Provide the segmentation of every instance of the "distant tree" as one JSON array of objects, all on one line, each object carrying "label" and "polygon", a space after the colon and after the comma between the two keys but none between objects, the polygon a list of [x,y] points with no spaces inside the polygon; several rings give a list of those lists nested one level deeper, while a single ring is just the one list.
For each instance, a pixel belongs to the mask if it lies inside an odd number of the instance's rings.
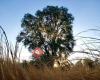
[{"label": "distant tree", "polygon": [[95,62],[92,60],[88,58],[83,59],[79,60],[76,64],[76,66],[83,67],[91,69],[95,67]]},{"label": "distant tree", "polygon": [[43,59],[48,59],[55,56],[59,53],[68,51],[70,52],[72,51],[74,46],[74,42],[72,28],[72,24],[74,19],[71,13],[69,13],[67,8],[63,7],[53,6],[48,6],[46,7],[42,10],[38,10],[35,15],[32,15],[28,13],[24,15],[24,18],[22,20],[21,26],[23,29],[17,37],[17,41],[20,42],[21,42],[26,46],[28,46],[29,51],[30,51],[36,48],[36,47],[40,47],[41,48],[45,51],[45,56],[44,54]]}]

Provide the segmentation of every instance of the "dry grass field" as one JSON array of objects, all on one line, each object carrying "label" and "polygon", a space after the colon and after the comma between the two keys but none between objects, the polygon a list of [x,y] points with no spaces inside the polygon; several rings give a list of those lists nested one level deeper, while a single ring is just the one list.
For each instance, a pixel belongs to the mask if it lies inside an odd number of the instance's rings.
[{"label": "dry grass field", "polygon": [[[76,64],[71,67],[71,68],[66,71],[67,70],[63,70],[60,68],[49,68],[46,66],[39,66],[39,68],[38,68],[30,63],[28,62],[29,63],[25,62],[27,63],[22,62],[24,63],[17,62],[15,61],[18,49],[17,48],[17,44],[15,45],[15,49],[12,49],[9,45],[9,41],[8,43],[7,37],[4,31],[3,29],[3,33],[5,36],[5,45],[1,43],[4,41],[0,40],[0,80],[100,80],[100,63],[95,65],[91,65],[91,60],[90,62],[85,64],[85,66],[81,64],[80,65],[78,64],[79,65]],[[11,61],[11,57],[9,60],[9,55],[11,55],[12,59]]]},{"label": "dry grass field", "polygon": [[44,68],[40,67],[42,68],[38,69],[33,66],[29,64],[28,64],[25,66],[24,66],[21,64],[16,62],[12,63],[9,59],[9,61],[5,61],[1,59],[0,60],[0,80],[100,80],[100,66],[96,66],[96,67],[92,69],[92,68],[90,69],[85,66],[86,67],[80,66],[76,66],[74,65],[70,70],[66,71],[65,71],[58,69],[50,69],[46,67]]}]

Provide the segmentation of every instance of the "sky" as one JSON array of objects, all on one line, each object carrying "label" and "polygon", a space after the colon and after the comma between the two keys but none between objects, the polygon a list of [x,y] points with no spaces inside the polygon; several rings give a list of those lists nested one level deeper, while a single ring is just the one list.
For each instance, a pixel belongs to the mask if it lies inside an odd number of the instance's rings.
[{"label": "sky", "polygon": [[[75,35],[80,32],[88,29],[96,28],[100,27],[100,0],[0,0],[0,24],[6,32],[8,39],[8,40],[14,44],[16,40],[16,37],[21,30],[22,30],[21,25],[21,21],[24,15],[24,14],[29,13],[33,14],[34,15],[37,10],[41,10],[48,5],[57,6],[61,7],[62,6],[63,6],[69,9],[69,13],[70,13],[74,16],[75,20],[73,22],[73,34]],[[22,52],[23,53],[25,54],[22,54],[22,59],[25,59],[29,57],[30,53],[25,49],[23,49]],[[98,35],[96,33],[92,33],[90,34],[84,34],[85,36],[93,34],[94,36]]]}]

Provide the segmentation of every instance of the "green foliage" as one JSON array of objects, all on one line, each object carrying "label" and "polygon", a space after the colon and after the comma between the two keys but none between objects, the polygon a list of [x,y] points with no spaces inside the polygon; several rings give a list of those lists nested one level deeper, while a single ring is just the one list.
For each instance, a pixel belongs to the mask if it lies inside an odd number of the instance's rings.
[{"label": "green foliage", "polygon": [[45,56],[49,57],[50,55],[54,56],[58,53],[62,53],[61,52],[66,50],[71,52],[72,51],[74,46],[74,42],[72,28],[72,24],[74,19],[72,15],[72,14],[69,13],[67,8],[55,6],[48,6],[46,7],[42,10],[38,10],[35,15],[32,15],[28,13],[23,16],[25,17],[23,17],[21,26],[23,29],[17,37],[17,41],[20,42],[22,42],[26,47],[27,45],[30,51],[37,47],[38,47],[42,48],[45,52]]}]

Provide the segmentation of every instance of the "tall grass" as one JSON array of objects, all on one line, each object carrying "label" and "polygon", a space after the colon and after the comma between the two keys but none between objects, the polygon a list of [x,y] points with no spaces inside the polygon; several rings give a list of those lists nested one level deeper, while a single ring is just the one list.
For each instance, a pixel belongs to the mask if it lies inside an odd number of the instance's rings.
[{"label": "tall grass", "polygon": [[96,66],[94,69],[90,70],[86,69],[86,67],[79,66],[75,66],[68,71],[64,71],[57,69],[59,70],[54,69],[50,69],[46,67],[42,69],[38,69],[35,67],[29,64],[25,67],[24,67],[19,63],[15,63],[13,64],[10,60],[9,63],[5,61],[2,63],[2,60],[0,60],[0,80],[100,80],[100,66]]},{"label": "tall grass", "polygon": [[[94,67],[92,67],[92,68],[87,65],[89,64],[87,64],[84,66],[85,65],[81,64],[76,65],[78,64],[73,65],[70,69],[66,71],[67,70],[62,70],[58,68],[49,68],[46,66],[40,66],[40,68],[38,68],[28,62],[25,62],[25,64],[21,63],[16,61],[18,48],[18,44],[16,42],[15,48],[11,48],[10,44],[9,43],[5,32],[1,26],[2,32],[3,30],[3,34],[6,38],[5,39],[5,43],[6,45],[2,46],[1,44],[0,46],[2,47],[0,52],[2,52],[2,54],[0,54],[0,80],[100,80],[100,65],[99,63],[94,65]],[[91,52],[87,52],[83,51],[83,53],[88,53],[88,54]],[[6,53],[6,55],[2,55],[4,54]],[[87,45],[86,43],[83,44]],[[93,51],[90,49],[89,49],[89,50]],[[8,56],[11,55],[11,57]],[[5,48],[3,47],[5,46]],[[94,61],[93,63],[95,63]],[[4,57],[1,57],[2,56]]]}]

